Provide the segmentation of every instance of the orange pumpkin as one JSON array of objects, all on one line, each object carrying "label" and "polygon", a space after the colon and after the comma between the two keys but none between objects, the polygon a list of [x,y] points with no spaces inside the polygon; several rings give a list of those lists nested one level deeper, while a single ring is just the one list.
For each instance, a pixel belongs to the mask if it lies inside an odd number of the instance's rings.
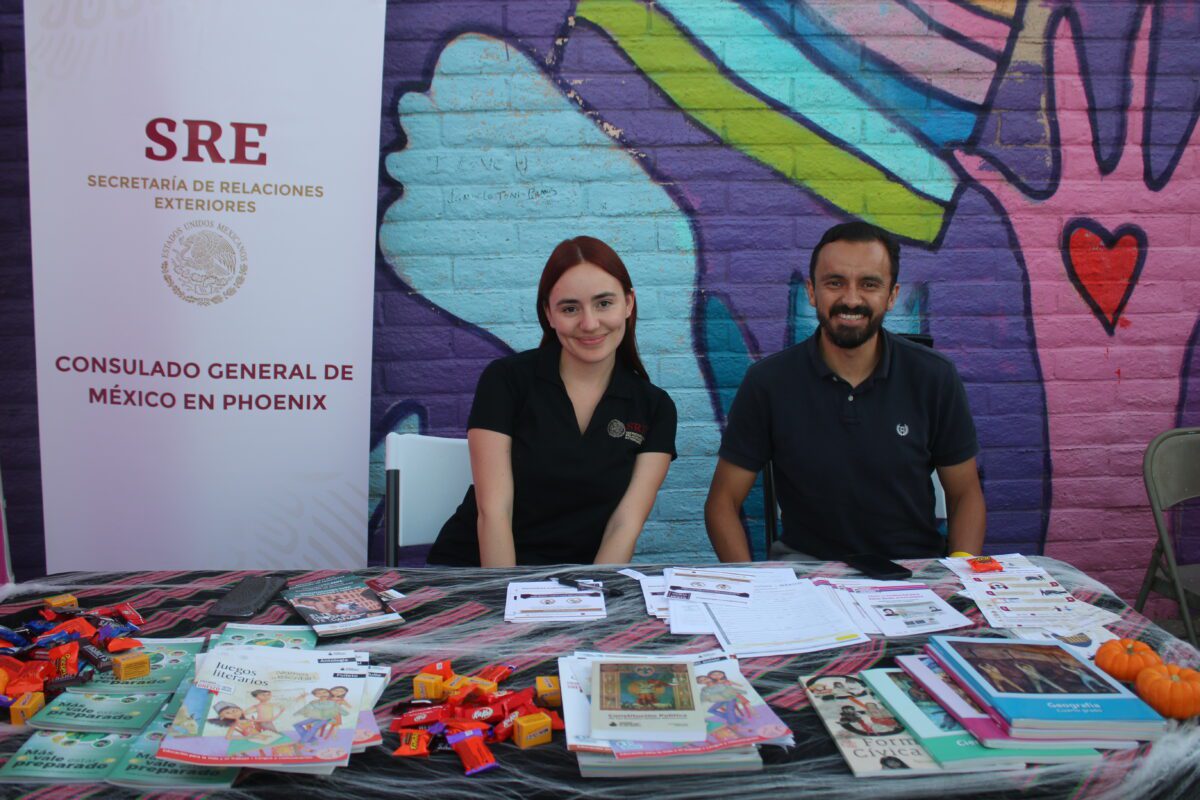
[{"label": "orange pumpkin", "polygon": [[1120,681],[1132,682],[1144,668],[1161,664],[1162,660],[1150,646],[1141,641],[1128,639],[1106,641],[1098,650],[1094,660],[1096,665],[1110,675]]},{"label": "orange pumpkin", "polygon": [[1137,693],[1143,700],[1161,715],[1174,719],[1185,719],[1200,714],[1200,672],[1173,664],[1161,664],[1143,669],[1137,676],[1135,685]]}]

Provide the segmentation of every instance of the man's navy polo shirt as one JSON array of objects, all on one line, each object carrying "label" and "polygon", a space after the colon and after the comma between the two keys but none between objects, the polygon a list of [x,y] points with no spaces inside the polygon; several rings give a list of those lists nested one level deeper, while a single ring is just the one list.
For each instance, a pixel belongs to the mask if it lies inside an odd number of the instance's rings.
[{"label": "man's navy polo shirt", "polygon": [[[512,436],[512,463],[514,488],[512,524],[517,564],[592,563],[598,551],[606,524],[628,487],[637,455],[644,452],[663,452],[675,457],[676,408],[667,393],[618,363],[584,434],[580,433],[575,411],[559,373],[560,344],[555,341],[536,349],[495,360],[482,372],[467,425]],[[429,563],[469,566],[480,565],[477,529],[478,509],[473,485],[457,511],[445,524],[429,555]]]},{"label": "man's navy polo shirt", "polygon": [[943,553],[944,541],[936,529],[931,470],[964,462],[979,453],[976,433],[962,382],[951,360],[928,348],[881,330],[881,356],[874,373],[854,389],[827,366],[819,351],[820,330],[807,340],[750,366],[732,404],[719,454],[724,460],[755,473],[772,460],[783,525],[783,541],[794,549],[828,560],[866,551],[892,558],[935,556]]}]

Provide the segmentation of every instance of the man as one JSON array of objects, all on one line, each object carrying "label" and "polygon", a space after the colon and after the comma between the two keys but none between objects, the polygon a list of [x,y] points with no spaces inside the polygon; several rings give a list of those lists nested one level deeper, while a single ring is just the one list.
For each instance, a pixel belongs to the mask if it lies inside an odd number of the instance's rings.
[{"label": "man", "polygon": [[[812,338],[751,365],[731,407],[705,509],[706,529],[719,558],[726,562],[750,561],[750,552],[738,512],[762,467],[772,460],[783,524],[783,538],[772,547],[772,558],[790,560],[841,560],[850,554],[871,553],[891,558],[931,557],[948,552],[979,554],[985,535],[985,503],[976,468],[977,440],[963,385],[951,361],[932,350],[882,330],[885,313],[893,307],[898,292],[899,246],[885,231],[864,222],[851,222],[829,228],[811,254],[807,291],[820,325]],[[934,467],[946,493],[949,531],[948,544],[938,533],[934,518],[934,495],[930,474]]]}]

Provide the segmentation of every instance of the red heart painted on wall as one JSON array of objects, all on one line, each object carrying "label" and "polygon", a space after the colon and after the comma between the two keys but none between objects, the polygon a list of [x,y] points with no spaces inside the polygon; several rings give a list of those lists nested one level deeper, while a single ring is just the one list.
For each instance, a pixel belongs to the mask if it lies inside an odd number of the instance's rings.
[{"label": "red heart painted on wall", "polygon": [[1072,219],[1065,227],[1062,239],[1062,255],[1069,279],[1110,336],[1114,334],[1119,319],[1135,287],[1145,262],[1147,250],[1147,236],[1139,226],[1131,224],[1122,225],[1111,233],[1101,224],[1089,218]]}]

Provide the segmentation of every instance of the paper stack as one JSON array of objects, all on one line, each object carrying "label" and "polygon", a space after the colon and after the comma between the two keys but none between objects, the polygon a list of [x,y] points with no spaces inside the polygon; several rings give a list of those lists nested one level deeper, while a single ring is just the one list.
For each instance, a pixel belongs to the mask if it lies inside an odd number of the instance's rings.
[{"label": "paper stack", "polygon": [[824,591],[827,597],[839,606],[864,633],[889,637],[913,636],[971,626],[973,623],[925,585],[914,582],[819,578],[812,582]]},{"label": "paper stack", "polygon": [[759,770],[762,765],[756,744],[792,745],[791,732],[740,673],[737,660],[717,651],[691,655],[576,653],[558,660],[568,749],[576,752],[583,777],[614,777]]},{"label": "paper stack", "polygon": [[1120,616],[1078,599],[1048,573],[1018,553],[992,557],[1004,568],[1000,572],[974,573],[965,558],[946,558],[941,562],[957,575],[964,585],[964,594],[974,601],[991,627],[1019,629],[1029,628],[1044,629],[1066,635],[1091,629],[1117,621]]},{"label": "paper stack", "polygon": [[576,621],[583,619],[602,619],[606,617],[606,607],[603,591],[599,588],[579,588],[554,581],[536,581],[532,582],[512,582],[508,586],[504,619],[509,622],[531,622]]},{"label": "paper stack", "polygon": [[798,579],[790,567],[748,567],[744,568],[667,568],[660,578],[630,571],[641,582],[648,613],[668,621],[672,634],[713,634],[726,653],[744,657],[802,653],[845,646],[870,641],[854,620],[811,581]]}]

